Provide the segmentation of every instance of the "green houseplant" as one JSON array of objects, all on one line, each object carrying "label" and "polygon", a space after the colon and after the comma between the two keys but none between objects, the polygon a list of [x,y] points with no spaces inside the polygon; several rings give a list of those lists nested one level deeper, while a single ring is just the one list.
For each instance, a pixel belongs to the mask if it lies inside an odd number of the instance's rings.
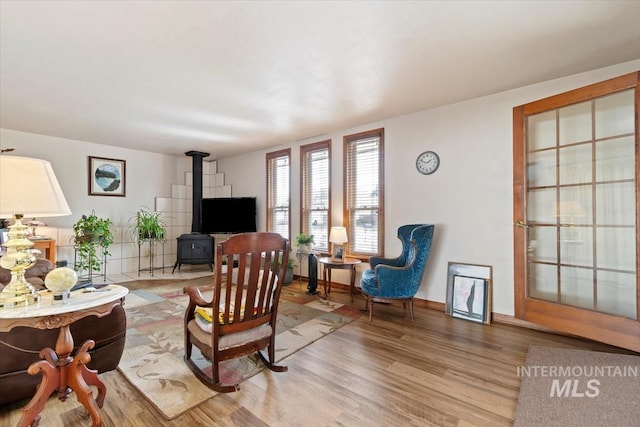
[{"label": "green houseplant", "polygon": [[166,234],[166,223],[162,217],[160,212],[150,210],[150,208],[142,207],[131,220],[133,224],[132,229],[132,236],[134,240],[140,242],[147,239],[165,240]]},{"label": "green houseplant", "polygon": [[114,240],[111,228],[112,224],[111,219],[98,217],[93,210],[90,215],[83,215],[73,226],[74,234],[72,241],[77,252],[77,258],[74,264],[74,270],[79,271],[88,271],[91,278],[93,271],[100,271],[102,265],[101,258],[110,255],[108,249]]},{"label": "green houseplant", "polygon": [[[293,281],[293,272],[295,267],[295,263],[292,258],[294,257],[289,256],[287,263],[286,271],[285,276],[282,283],[285,285],[291,284]],[[281,261],[282,263],[282,256],[280,256],[278,261],[280,265]],[[272,263],[272,267],[273,267],[275,263],[273,260]]]},{"label": "green houseplant", "polygon": [[300,252],[304,254],[309,254],[311,251],[311,245],[315,243],[314,237],[312,234],[308,234],[301,232],[295,237],[296,245],[300,248]]},{"label": "green houseplant", "polygon": [[291,255],[288,259],[286,272],[285,277],[283,281],[283,284],[289,284],[293,282],[293,275],[295,264],[294,260],[293,262]]}]

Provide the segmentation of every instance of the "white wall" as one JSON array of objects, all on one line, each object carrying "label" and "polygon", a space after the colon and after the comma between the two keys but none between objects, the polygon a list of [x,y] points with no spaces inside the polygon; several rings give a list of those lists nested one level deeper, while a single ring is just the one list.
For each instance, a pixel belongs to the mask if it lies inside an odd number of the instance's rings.
[{"label": "white wall", "polygon": [[[338,225],[342,222],[343,173],[342,164],[342,139],[344,135],[381,127],[385,128],[385,252],[388,257],[400,253],[401,245],[395,237],[398,225],[417,222],[436,224],[435,238],[426,274],[417,297],[444,303],[446,295],[447,265],[449,261],[493,266],[493,312],[510,315],[514,313],[512,158],[512,109],[516,106],[640,69],[640,59],[631,62],[430,110],[369,124],[319,137],[317,141],[332,138],[332,222]],[[260,229],[265,229],[265,167],[265,153],[288,147],[292,147],[292,237],[299,232],[299,146],[317,140],[308,140],[225,159],[218,159],[218,170],[225,173],[226,182],[233,185],[235,195],[258,196]],[[441,157],[441,168],[431,176],[420,175],[415,168],[415,158],[424,150],[435,150]],[[347,275],[335,275],[339,282],[347,283]]]},{"label": "white wall", "polygon": [[[319,140],[332,139],[332,223],[340,225],[342,220],[342,139],[344,135],[380,127],[385,127],[385,231],[386,235],[385,252],[387,256],[396,256],[402,247],[395,237],[397,227],[405,223],[422,222],[436,224],[436,233],[430,261],[418,298],[445,302],[447,267],[449,261],[493,266],[493,311],[513,315],[512,111],[515,106],[640,69],[640,60],[626,63],[439,108],[368,124],[323,136]],[[120,262],[108,264],[110,273],[133,271],[137,268],[137,251],[134,257],[125,232],[130,217],[142,206],[153,207],[155,197],[171,198],[171,184],[184,184],[185,171],[190,170],[190,159],[59,138],[0,129],[0,148],[16,148],[12,155],[42,158],[51,161],[73,213],[73,216],[45,219],[53,227],[70,228],[80,215],[95,210],[98,215],[109,217],[119,229],[119,244],[114,245],[114,257]],[[218,171],[225,174],[225,183],[233,186],[233,196],[258,196],[258,229],[266,229],[265,182],[266,152],[288,147],[292,147],[292,237],[299,232],[299,146],[316,140],[305,140],[217,161]],[[87,159],[89,155],[127,160],[127,180],[126,197],[87,196]],[[415,157],[425,150],[436,150],[441,158],[441,167],[433,176],[422,176],[415,169]],[[347,284],[346,274],[334,274],[335,279]],[[59,235],[59,244],[64,244],[70,235]],[[62,250],[58,258],[69,259],[69,252]]]},{"label": "white wall", "polygon": [[[143,206],[154,208],[155,198],[162,197],[166,198],[171,197],[172,184],[184,184],[185,172],[191,169],[191,158],[165,155],[49,136],[27,133],[6,129],[0,129],[0,148],[15,148],[9,155],[47,159],[52,165],[72,212],[70,216],[41,219],[50,227],[38,228],[38,234],[44,234],[56,239],[58,247],[57,259],[73,262],[73,248],[70,243],[72,232],[72,225],[84,214],[90,214],[93,210],[99,216],[111,219],[114,225],[115,244],[109,248],[112,256],[108,258],[107,275],[138,270],[137,245],[131,244],[129,219]],[[126,197],[102,196],[88,196],[88,156],[94,156],[126,160]],[[167,248],[165,265],[171,265],[171,251],[175,245],[172,239]],[[148,264],[148,260],[143,260],[143,266]]]}]

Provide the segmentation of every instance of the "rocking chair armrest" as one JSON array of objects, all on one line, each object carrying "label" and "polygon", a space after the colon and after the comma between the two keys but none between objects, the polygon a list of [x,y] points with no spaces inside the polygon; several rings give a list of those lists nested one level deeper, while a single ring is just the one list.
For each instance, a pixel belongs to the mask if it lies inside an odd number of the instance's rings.
[{"label": "rocking chair armrest", "polygon": [[205,306],[211,306],[212,303],[205,300],[202,295],[200,290],[196,285],[191,285],[183,288],[183,292],[189,296],[189,304],[192,305],[207,307]]}]

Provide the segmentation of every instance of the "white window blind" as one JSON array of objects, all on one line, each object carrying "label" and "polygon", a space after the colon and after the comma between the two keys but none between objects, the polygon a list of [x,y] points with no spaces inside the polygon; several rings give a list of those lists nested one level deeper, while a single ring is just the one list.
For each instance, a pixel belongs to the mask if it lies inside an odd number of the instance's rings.
[{"label": "white window blind", "polygon": [[345,137],[345,208],[344,216],[348,233],[348,253],[354,255],[381,255],[383,251],[383,245],[382,241],[384,220],[383,153],[384,129],[375,130]]},{"label": "white window blind", "polygon": [[280,234],[285,238],[290,239],[290,149],[280,151],[266,154],[267,165],[267,231],[276,232]]},{"label": "white window blind", "polygon": [[301,147],[301,231],[314,236],[314,250],[329,251],[328,239],[330,223],[330,140],[321,142],[312,144]]}]

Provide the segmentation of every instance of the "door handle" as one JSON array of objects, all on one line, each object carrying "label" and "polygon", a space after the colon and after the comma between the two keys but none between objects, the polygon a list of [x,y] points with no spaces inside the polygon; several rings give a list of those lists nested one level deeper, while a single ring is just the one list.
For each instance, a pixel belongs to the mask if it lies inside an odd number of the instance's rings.
[{"label": "door handle", "polygon": [[515,223],[516,226],[521,227],[527,228],[530,226],[524,222],[525,221],[519,220]]}]

